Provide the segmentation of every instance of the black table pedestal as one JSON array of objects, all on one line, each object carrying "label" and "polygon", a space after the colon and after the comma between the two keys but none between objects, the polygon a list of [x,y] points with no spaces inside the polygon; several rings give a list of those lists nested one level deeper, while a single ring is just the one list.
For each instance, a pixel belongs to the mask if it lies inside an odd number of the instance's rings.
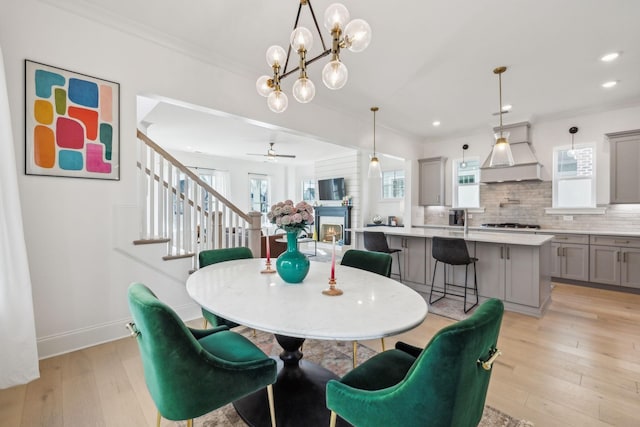
[{"label": "black table pedestal", "polygon": [[[279,356],[277,381],[273,386],[277,427],[329,427],[330,412],[326,407],[326,384],[329,380],[338,378],[334,373],[314,363],[302,360],[303,355],[299,350],[305,339],[274,335],[284,350]],[[266,390],[261,390],[232,403],[240,416],[250,427],[271,427]],[[338,418],[338,426],[347,426],[348,424]]]}]

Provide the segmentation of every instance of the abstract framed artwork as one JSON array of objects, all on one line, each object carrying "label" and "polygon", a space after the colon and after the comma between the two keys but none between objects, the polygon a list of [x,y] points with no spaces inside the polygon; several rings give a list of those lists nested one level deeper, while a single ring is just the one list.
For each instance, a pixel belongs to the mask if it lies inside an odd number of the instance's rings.
[{"label": "abstract framed artwork", "polygon": [[119,84],[105,80],[31,61],[25,59],[25,146],[25,174],[30,175],[38,175],[119,180]]}]

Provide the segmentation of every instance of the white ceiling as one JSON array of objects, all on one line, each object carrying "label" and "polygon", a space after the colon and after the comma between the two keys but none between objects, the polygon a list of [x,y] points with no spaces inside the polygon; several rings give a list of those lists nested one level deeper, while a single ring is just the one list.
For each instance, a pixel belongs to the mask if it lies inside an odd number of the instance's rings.
[{"label": "white ceiling", "polygon": [[[363,18],[371,24],[373,35],[371,46],[361,54],[344,50],[340,57],[349,69],[349,81],[341,91],[330,91],[323,86],[319,75],[325,60],[310,66],[309,73],[317,88],[316,103],[370,122],[369,105],[379,105],[378,124],[412,135],[426,142],[496,126],[497,118],[491,114],[498,110],[498,80],[492,69],[503,64],[509,68],[503,76],[503,102],[514,106],[504,122],[533,121],[640,103],[640,0],[409,0],[401,2],[343,0],[353,18]],[[264,0],[250,2],[233,0],[132,1],[128,0],[60,0],[55,3],[76,11],[86,8],[99,9],[102,22],[157,40],[252,79],[270,72],[265,60],[265,50],[272,44],[285,45],[295,17],[298,1]],[[258,139],[259,145],[241,148],[240,152],[266,152],[268,140],[275,140],[277,151],[288,154],[295,148],[287,146],[287,136],[277,129],[262,125],[255,133],[240,127],[244,120],[234,120],[224,136],[231,143],[238,130],[246,140]],[[321,24],[324,11],[333,0],[312,0],[314,10]],[[162,105],[174,115],[195,128],[200,121]],[[290,108],[303,108],[290,96],[293,76],[284,80],[283,89],[289,94]],[[602,55],[614,51],[622,53],[618,60],[607,64],[598,60]],[[602,88],[601,83],[617,79],[618,85],[610,90]],[[265,104],[265,99],[257,95],[246,101]],[[147,120],[157,123],[161,111]],[[322,27],[326,43],[330,43],[330,37]],[[207,138],[211,140],[213,129],[206,129]],[[431,126],[436,119],[442,123],[438,128]]]}]

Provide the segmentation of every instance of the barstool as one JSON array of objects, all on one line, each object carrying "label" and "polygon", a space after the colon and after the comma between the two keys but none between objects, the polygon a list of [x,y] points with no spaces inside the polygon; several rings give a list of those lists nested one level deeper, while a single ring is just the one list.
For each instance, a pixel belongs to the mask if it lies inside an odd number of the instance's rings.
[{"label": "barstool", "polygon": [[398,271],[399,281],[402,282],[401,269],[400,265],[399,252],[401,252],[401,249],[389,248],[386,238],[385,234],[382,232],[374,232],[364,231],[363,234],[364,246],[366,250],[370,251],[387,253],[388,254],[396,254],[398,263]]},{"label": "barstool", "polygon": [[[447,286],[462,287],[451,283],[447,283],[447,274],[446,263],[453,266],[460,265],[465,265],[465,274],[464,295],[449,292],[450,295],[464,296],[464,312],[466,313],[478,304],[478,294],[476,268],[476,264],[477,258],[471,257],[469,255],[466,243],[464,239],[456,238],[451,238],[433,237],[432,244],[432,256],[436,261],[434,268],[429,303],[432,304],[447,296]],[[434,285],[438,262],[445,264],[444,269],[443,295],[433,301]],[[467,308],[467,294],[469,289],[468,282],[468,266],[473,263],[474,273],[474,281],[473,290],[475,294],[475,303]]]}]

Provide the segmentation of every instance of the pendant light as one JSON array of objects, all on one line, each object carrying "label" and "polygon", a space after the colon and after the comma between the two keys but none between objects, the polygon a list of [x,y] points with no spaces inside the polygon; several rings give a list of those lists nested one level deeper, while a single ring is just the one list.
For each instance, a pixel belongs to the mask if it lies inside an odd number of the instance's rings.
[{"label": "pendant light", "polygon": [[574,136],[578,131],[578,127],[577,127],[574,126],[569,129],[569,133],[571,134],[571,148],[568,152],[567,155],[570,157],[575,158],[574,140]]},{"label": "pendant light", "polygon": [[462,162],[460,163],[460,167],[461,169],[465,169],[467,168],[467,164],[464,157],[465,156],[465,152],[469,147],[469,145],[468,144],[464,144],[462,147]]},{"label": "pendant light", "polygon": [[381,178],[382,176],[381,165],[376,153],[376,141],[375,137],[376,121],[376,112],[380,109],[374,106],[370,108],[373,113],[373,154],[370,160],[368,172],[368,178]]},{"label": "pendant light", "polygon": [[500,122],[499,131],[494,135],[496,140],[492,150],[489,167],[501,167],[512,166],[514,165],[514,161],[508,141],[509,132],[505,132],[503,129],[503,121],[502,117],[503,113],[502,100],[502,91],[501,76],[508,68],[504,66],[494,68],[493,72],[498,75],[499,83],[499,114]]}]

